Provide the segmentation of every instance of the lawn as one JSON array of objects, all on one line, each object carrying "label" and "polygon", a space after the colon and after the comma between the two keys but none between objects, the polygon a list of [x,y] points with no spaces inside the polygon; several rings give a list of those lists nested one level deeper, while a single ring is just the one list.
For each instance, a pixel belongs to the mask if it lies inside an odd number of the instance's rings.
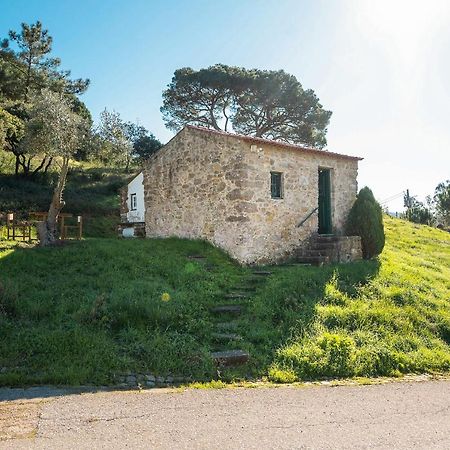
[{"label": "lawn", "polygon": [[[127,240],[94,238],[52,249],[22,248],[0,240],[0,385],[43,384],[115,384],[117,375],[128,371],[189,376],[196,380],[210,380],[219,377],[208,355],[214,344],[212,336],[216,319],[208,309],[249,276],[252,270],[238,266],[222,252],[203,242],[174,239],[162,240]],[[329,377],[396,375],[403,373],[444,372],[450,370],[450,234],[429,227],[414,225],[397,219],[385,218],[387,245],[379,260],[321,267],[281,266],[270,268],[272,274],[247,301],[247,306],[236,325],[244,340],[234,345],[250,351],[251,361],[243,368],[219,373],[226,380],[245,377],[258,378],[264,377],[281,382]],[[189,255],[206,255],[206,260],[192,260]]]}]

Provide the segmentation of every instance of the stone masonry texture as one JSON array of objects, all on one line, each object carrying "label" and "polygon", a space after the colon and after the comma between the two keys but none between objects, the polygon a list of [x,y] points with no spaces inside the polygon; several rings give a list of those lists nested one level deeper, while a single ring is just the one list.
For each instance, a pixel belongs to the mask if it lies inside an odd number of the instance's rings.
[{"label": "stone masonry texture", "polygon": [[[343,235],[345,220],[356,197],[358,158],[345,156],[323,151],[309,151],[296,146],[285,146],[265,140],[253,140],[240,136],[187,126],[144,164],[145,218],[147,237],[168,237],[173,236],[192,239],[204,239],[223,249],[240,262],[246,264],[273,263],[284,259],[306,244],[318,230],[318,216],[315,212],[300,228],[296,225],[318,206],[318,168],[326,168],[331,170],[331,197],[333,234]],[[283,199],[271,199],[270,172],[282,172]]]}]

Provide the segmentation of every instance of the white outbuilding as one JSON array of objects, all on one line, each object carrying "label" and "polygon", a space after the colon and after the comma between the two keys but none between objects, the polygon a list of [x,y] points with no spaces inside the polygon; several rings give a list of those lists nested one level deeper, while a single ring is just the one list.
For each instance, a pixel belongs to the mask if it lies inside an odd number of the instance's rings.
[{"label": "white outbuilding", "polygon": [[145,222],[145,209],[144,196],[143,173],[142,171],[132,178],[130,182],[122,189],[121,196],[121,220],[122,224],[137,224]]}]

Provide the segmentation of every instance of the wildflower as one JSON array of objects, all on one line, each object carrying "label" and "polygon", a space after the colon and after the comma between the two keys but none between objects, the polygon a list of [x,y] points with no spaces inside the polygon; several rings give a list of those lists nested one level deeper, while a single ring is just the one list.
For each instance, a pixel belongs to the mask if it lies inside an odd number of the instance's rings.
[{"label": "wildflower", "polygon": [[170,301],[171,298],[169,293],[165,292],[161,295],[161,299],[163,302],[167,302]]}]

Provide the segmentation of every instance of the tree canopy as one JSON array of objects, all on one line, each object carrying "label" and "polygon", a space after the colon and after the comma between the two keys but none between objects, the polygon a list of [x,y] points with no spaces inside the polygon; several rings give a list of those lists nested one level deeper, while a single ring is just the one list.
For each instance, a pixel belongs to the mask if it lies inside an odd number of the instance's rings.
[{"label": "tree canopy", "polygon": [[[65,98],[72,111],[91,123],[90,113],[78,96],[86,90],[89,84],[89,80],[85,79],[70,80],[70,71],[60,70],[61,59],[51,56],[53,39],[39,21],[30,25],[23,23],[19,32],[11,30],[8,34],[8,38],[2,40],[0,47],[0,103],[4,111],[14,116],[25,125],[29,118],[29,112],[33,107],[33,103],[38,97],[39,92],[47,90],[59,93]],[[21,172],[25,175],[47,169],[52,160],[51,156],[43,154],[28,146],[20,144],[19,134],[10,132],[6,136],[3,144],[0,140],[1,147],[15,155],[15,175]],[[42,159],[35,159],[36,154],[40,154]]]},{"label": "tree canopy", "polygon": [[141,162],[148,158],[153,154],[157,152],[163,145],[152,133],[140,136],[133,144],[133,156]]},{"label": "tree canopy", "polygon": [[437,219],[440,223],[442,225],[446,227],[450,227],[450,180],[445,180],[447,181],[439,183],[435,189],[435,192],[433,198],[436,210]]},{"label": "tree canopy", "polygon": [[248,135],[323,148],[326,144],[326,134],[331,112],[324,110],[313,90],[304,90],[297,78],[281,70],[273,71],[241,68],[218,64],[207,68],[196,71],[190,68],[183,68],[176,70],[171,82],[163,93],[163,105],[161,109],[166,126],[172,130],[177,131],[187,124],[193,124],[215,129],[228,131],[231,126],[234,131]]}]

